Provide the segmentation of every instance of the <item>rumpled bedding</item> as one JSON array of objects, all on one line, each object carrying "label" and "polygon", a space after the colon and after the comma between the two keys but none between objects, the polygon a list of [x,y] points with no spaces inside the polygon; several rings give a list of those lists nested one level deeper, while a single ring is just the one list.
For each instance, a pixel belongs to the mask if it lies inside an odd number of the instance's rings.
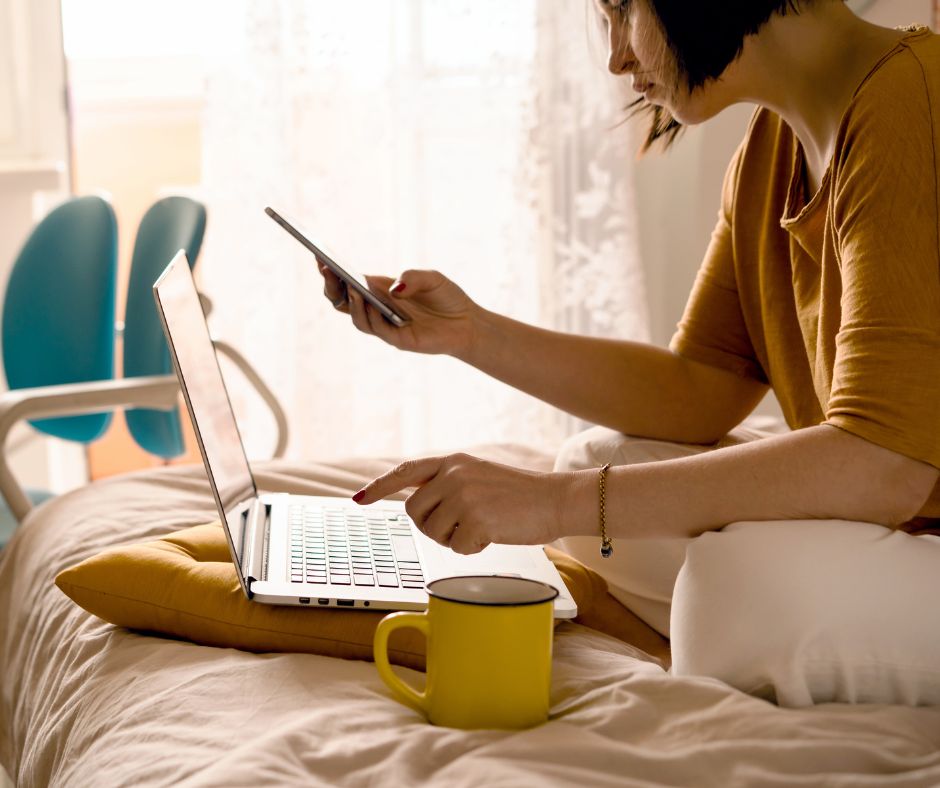
[{"label": "rumpled bedding", "polygon": [[[51,501],[31,514],[0,558],[0,761],[19,786],[477,786],[800,786],[940,786],[940,708],[827,705],[801,710],[781,709],[707,678],[673,678],[640,649],[571,622],[556,629],[550,722],[523,732],[449,730],[428,725],[421,716],[393,700],[370,663],[298,654],[258,654],[200,646],[109,626],[76,606],[53,585],[60,570],[112,545],[152,539],[216,517],[203,469],[190,467],[152,471],[99,482]],[[349,460],[323,464],[278,462],[258,466],[259,486],[266,490],[345,495],[388,468],[393,460]],[[552,458],[521,447],[503,446],[476,452],[492,459],[532,468],[550,469]],[[424,681],[420,673],[400,670],[416,686]]]}]

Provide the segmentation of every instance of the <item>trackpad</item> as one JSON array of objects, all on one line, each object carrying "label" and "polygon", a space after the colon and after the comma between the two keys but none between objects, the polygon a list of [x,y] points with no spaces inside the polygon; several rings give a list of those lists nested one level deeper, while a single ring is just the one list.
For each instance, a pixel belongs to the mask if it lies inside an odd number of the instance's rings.
[{"label": "trackpad", "polygon": [[459,575],[496,574],[513,574],[533,578],[539,575],[533,552],[534,548],[530,546],[490,545],[479,553],[471,555],[461,555],[426,538],[427,542],[421,545],[426,557],[427,577],[434,578]]}]

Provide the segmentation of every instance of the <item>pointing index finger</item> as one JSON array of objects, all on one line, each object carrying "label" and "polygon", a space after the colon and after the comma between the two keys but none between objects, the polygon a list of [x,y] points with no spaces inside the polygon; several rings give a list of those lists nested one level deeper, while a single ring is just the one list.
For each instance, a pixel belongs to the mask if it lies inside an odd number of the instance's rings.
[{"label": "pointing index finger", "polygon": [[443,461],[443,457],[429,457],[418,459],[406,460],[366,485],[353,496],[353,500],[363,506],[382,499],[405,488],[425,484],[436,476]]}]

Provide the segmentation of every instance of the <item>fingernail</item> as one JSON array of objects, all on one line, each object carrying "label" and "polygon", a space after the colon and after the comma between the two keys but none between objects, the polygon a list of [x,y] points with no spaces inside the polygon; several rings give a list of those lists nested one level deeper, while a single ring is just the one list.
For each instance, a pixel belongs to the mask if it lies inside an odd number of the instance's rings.
[{"label": "fingernail", "polygon": [[356,493],[352,496],[352,500],[357,503],[362,500],[365,495],[365,490],[363,489]]},{"label": "fingernail", "polygon": [[391,285],[390,292],[397,294],[401,293],[405,290],[406,286],[404,282],[399,281]]}]

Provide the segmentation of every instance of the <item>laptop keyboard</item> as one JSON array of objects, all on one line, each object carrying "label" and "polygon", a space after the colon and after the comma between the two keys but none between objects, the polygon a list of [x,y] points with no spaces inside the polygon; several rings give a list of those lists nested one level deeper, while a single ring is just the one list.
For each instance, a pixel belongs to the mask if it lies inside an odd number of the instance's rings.
[{"label": "laptop keyboard", "polygon": [[319,505],[309,506],[298,503],[290,506],[288,511],[290,538],[290,578],[292,583],[310,583],[343,586],[374,587],[423,589],[425,584],[408,517],[398,512],[369,509],[361,512],[342,508],[330,508]]}]

